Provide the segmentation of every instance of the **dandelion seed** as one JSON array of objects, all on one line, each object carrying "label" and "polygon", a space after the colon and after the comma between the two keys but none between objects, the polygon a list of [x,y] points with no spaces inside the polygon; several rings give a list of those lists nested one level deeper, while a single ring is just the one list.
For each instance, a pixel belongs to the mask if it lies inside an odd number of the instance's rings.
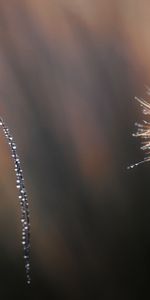
[{"label": "dandelion seed", "polygon": [[30,226],[29,219],[28,202],[27,195],[24,183],[24,179],[22,173],[22,171],[19,158],[16,151],[17,148],[12,136],[11,135],[8,128],[7,127],[3,121],[1,117],[0,119],[0,126],[2,126],[3,131],[6,138],[8,138],[8,143],[11,149],[12,155],[14,161],[16,176],[16,181],[17,185],[16,186],[19,191],[19,198],[21,209],[21,213],[22,213],[21,217],[22,227],[22,242],[24,253],[25,268],[26,272],[27,283],[30,284],[31,281],[30,276]]},{"label": "dandelion seed", "polygon": [[[143,122],[144,123],[140,124],[136,122],[135,125],[137,128],[137,132],[133,134],[131,134],[135,137],[140,137],[141,139],[141,145],[140,149],[144,151],[145,155],[144,159],[141,161],[131,165],[127,167],[127,169],[131,169],[139,165],[150,161],[150,122],[146,121],[148,120],[143,120]],[[135,101],[136,99],[140,104],[141,108],[142,106],[142,111],[144,115],[150,115],[150,103],[142,99],[135,97]]]}]

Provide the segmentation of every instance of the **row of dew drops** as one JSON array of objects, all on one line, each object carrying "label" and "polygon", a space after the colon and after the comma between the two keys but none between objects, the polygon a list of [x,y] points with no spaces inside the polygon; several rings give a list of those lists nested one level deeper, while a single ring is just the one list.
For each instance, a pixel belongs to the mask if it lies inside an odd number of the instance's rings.
[{"label": "row of dew drops", "polygon": [[11,134],[10,133],[9,129],[5,124],[2,118],[0,118],[0,126],[1,126],[5,136],[6,137],[11,150],[11,154],[14,161],[15,170],[16,176],[16,186],[19,192],[19,200],[21,209],[21,213],[22,233],[22,241],[24,257],[25,264],[25,268],[26,274],[27,282],[29,285],[31,281],[30,270],[30,230],[29,211],[29,207],[27,194],[24,182],[23,172],[21,166],[19,157],[17,153],[17,148],[13,138]]}]

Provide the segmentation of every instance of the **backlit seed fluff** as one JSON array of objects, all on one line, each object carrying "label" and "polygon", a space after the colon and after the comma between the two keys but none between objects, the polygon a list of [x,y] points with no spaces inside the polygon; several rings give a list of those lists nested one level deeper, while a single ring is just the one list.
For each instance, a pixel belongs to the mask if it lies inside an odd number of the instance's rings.
[{"label": "backlit seed fluff", "polygon": [[[131,166],[128,167],[128,169],[134,168],[134,167],[144,163],[150,161],[150,122],[144,119],[142,123],[135,123],[135,125],[137,128],[137,132],[132,134],[135,137],[139,137],[141,140],[141,147],[140,147],[144,152],[144,159],[141,161],[131,165]],[[150,115],[150,103],[142,99],[135,97],[135,99],[139,102],[142,109],[143,114],[146,115],[147,119]]]}]

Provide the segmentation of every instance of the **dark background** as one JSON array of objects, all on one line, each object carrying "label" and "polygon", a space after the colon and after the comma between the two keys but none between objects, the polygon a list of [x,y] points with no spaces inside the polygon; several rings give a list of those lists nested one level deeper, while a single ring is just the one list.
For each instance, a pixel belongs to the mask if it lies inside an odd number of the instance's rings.
[{"label": "dark background", "polygon": [[30,204],[31,217],[32,283],[29,288],[26,283],[21,238],[20,209],[15,186],[15,176],[8,146],[1,131],[0,138],[0,299],[67,299],[72,300],[83,299],[117,299],[142,299],[150,297],[149,281],[150,277],[150,164],[141,165],[137,168],[127,171],[126,166],[143,159],[144,155],[140,149],[140,140],[132,137],[135,121],[141,122],[144,117],[134,95],[149,101],[145,85],[150,85],[150,1],[85,0],[54,0],[47,1],[21,0],[0,0],[0,114],[9,126],[17,144],[24,171]]}]

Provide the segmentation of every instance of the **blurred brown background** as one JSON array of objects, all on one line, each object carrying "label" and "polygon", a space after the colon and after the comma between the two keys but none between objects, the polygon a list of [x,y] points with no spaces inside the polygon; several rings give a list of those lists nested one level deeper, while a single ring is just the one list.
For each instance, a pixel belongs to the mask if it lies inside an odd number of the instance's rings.
[{"label": "blurred brown background", "polygon": [[150,297],[149,285],[150,227],[150,207],[149,190],[150,164],[142,165],[131,171],[126,171],[126,166],[142,159],[144,155],[140,150],[140,141],[133,138],[131,134],[134,130],[134,122],[143,118],[138,104],[133,100],[135,95],[144,97],[148,101],[145,85],[150,85],[150,2],[146,0],[111,0],[42,0],[0,0],[0,114],[9,126],[17,144],[24,171],[30,203],[32,239],[32,284],[30,288],[26,285],[21,242],[20,209],[15,186],[15,176],[8,146],[1,131],[0,138],[0,292],[1,299],[43,299],[95,299],[144,299],[147,292]]}]

